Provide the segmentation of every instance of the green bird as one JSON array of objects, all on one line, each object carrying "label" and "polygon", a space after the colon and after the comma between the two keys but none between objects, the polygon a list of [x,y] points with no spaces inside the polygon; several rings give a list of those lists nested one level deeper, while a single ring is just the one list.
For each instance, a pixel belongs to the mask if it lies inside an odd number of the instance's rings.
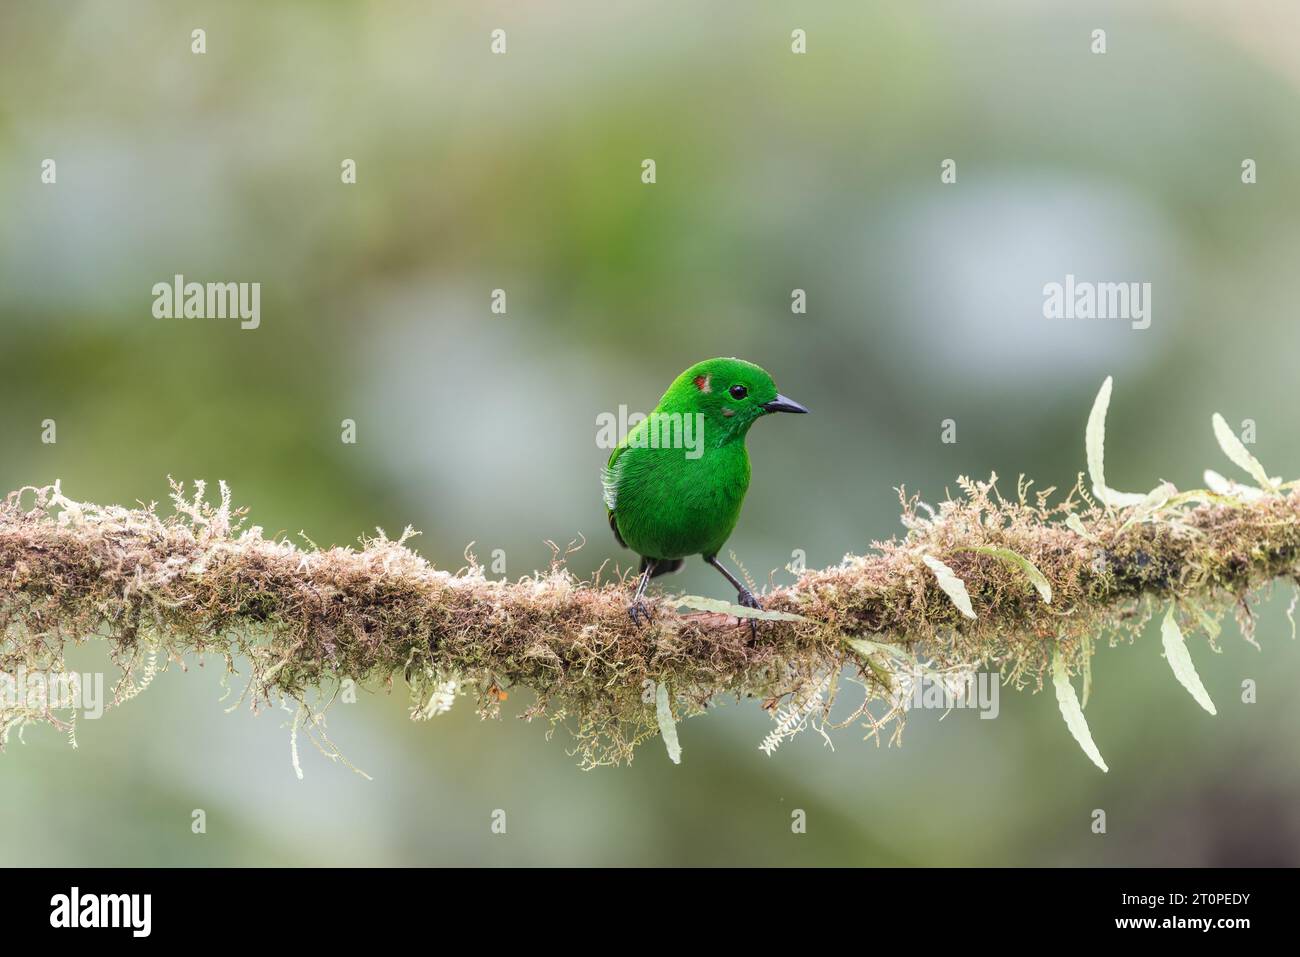
[{"label": "green bird", "polygon": [[650,415],[635,426],[612,453],[603,471],[602,481],[609,524],[618,542],[641,555],[640,578],[628,612],[634,623],[649,622],[650,614],[643,597],[650,578],[681,569],[686,557],[699,554],[736,589],[740,606],[760,608],[757,597],[716,557],[736,526],[752,472],[744,439],[755,420],[774,412],[807,413],[808,409],[780,394],[768,372],[755,364],[735,358],[714,358],[695,364],[676,378]]}]

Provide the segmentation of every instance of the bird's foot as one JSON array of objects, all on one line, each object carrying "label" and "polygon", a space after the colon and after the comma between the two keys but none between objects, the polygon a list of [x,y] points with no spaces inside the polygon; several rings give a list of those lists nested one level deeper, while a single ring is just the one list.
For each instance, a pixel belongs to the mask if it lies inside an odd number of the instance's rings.
[{"label": "bird's foot", "polygon": [[[747,589],[743,589],[738,594],[737,603],[744,607],[754,609],[761,609],[762,605],[757,597]],[[747,618],[751,633],[751,640],[756,640],[757,624],[757,619],[753,618]]]},{"label": "bird's foot", "polygon": [[628,614],[631,619],[634,626],[651,623],[653,617],[651,613],[649,604],[642,599],[638,598],[627,607]]}]

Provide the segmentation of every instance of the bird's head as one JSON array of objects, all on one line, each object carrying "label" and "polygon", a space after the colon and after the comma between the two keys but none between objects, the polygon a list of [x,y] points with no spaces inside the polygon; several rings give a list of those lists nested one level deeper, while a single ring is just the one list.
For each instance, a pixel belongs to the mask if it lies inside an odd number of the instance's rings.
[{"label": "bird's head", "polygon": [[701,413],[704,417],[706,432],[721,436],[743,436],[754,421],[763,416],[774,412],[807,413],[807,408],[779,393],[770,375],[758,365],[736,358],[714,358],[697,363],[678,376],[661,401],[658,409],[668,412]]}]

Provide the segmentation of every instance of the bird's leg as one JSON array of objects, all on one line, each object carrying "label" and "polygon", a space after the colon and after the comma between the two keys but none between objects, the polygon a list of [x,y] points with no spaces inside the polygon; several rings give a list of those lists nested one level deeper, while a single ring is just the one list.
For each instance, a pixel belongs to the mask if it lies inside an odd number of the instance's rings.
[{"label": "bird's leg", "polygon": [[632,602],[628,607],[627,611],[634,625],[650,622],[652,617],[647,603],[642,599],[649,581],[653,574],[656,564],[654,560],[646,559]]},{"label": "bird's leg", "polygon": [[[734,575],[723,565],[718,561],[716,555],[704,556],[706,562],[718,570],[737,591],[738,595],[737,603],[743,607],[758,609],[762,607],[756,596]],[[748,621],[751,632],[751,639],[756,638],[756,619],[750,617]]]}]

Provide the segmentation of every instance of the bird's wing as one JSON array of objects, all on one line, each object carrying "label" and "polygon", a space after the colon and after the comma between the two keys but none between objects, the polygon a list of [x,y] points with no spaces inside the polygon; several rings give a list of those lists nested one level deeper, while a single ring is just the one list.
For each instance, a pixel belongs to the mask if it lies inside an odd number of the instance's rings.
[{"label": "bird's wing", "polygon": [[623,547],[627,547],[626,543],[618,529],[615,512],[611,511],[607,513],[610,527],[617,542]]},{"label": "bird's wing", "polygon": [[607,463],[602,469],[601,477],[604,502],[607,508],[607,515],[610,527],[616,539],[621,546],[627,547],[617,527],[616,514],[618,483],[621,471],[618,459],[626,446],[620,445],[614,449]]}]

